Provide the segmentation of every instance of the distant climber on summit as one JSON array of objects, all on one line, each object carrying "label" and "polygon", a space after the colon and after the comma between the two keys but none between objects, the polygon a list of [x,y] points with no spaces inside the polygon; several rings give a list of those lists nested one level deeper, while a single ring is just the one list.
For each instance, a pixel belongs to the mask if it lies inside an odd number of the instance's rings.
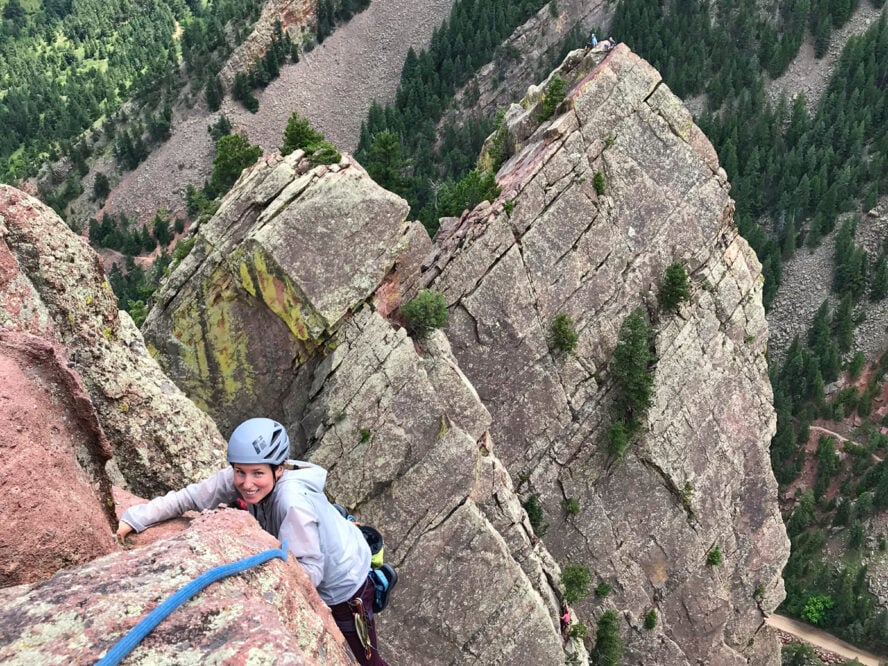
[{"label": "distant climber on summit", "polygon": [[221,504],[236,505],[249,511],[263,529],[284,542],[306,572],[322,600],[327,604],[358,662],[363,666],[388,666],[378,653],[373,605],[376,589],[368,574],[371,569],[371,549],[360,528],[342,516],[323,494],[328,471],[311,463],[289,460],[290,442],[284,427],[276,421],[266,418],[254,418],[241,423],[228,440],[227,457],[230,466],[203,481],[127,509],[121,517],[116,533],[121,542],[133,531],[140,532],[155,524],[181,515],[190,510],[200,511],[215,508]]},{"label": "distant climber on summit", "polygon": [[597,37],[596,37],[595,33],[592,33],[590,38],[589,47],[592,48],[596,47],[598,43]]}]

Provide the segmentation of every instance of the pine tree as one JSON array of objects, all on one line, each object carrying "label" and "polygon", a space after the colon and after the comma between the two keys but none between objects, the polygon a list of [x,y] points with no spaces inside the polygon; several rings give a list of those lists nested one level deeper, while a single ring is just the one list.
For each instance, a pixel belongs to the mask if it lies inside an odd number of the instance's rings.
[{"label": "pine tree", "polygon": [[619,666],[623,651],[623,645],[619,630],[619,617],[615,611],[609,610],[603,613],[598,622],[595,643],[590,655],[594,666]]},{"label": "pine tree", "polygon": [[255,163],[262,154],[262,149],[258,146],[250,145],[246,137],[241,134],[230,134],[219,139],[216,145],[216,155],[213,162],[214,168],[210,180],[210,187],[218,197],[227,192],[239,177],[243,169]]},{"label": "pine tree", "polygon": [[691,296],[690,292],[688,275],[684,265],[680,261],[672,264],[666,269],[663,284],[658,294],[658,301],[663,310],[675,312],[682,303],[689,301]]},{"label": "pine tree", "polygon": [[324,136],[312,128],[307,119],[301,116],[297,112],[293,112],[289,118],[284,133],[284,142],[280,151],[282,155],[288,155],[298,149],[305,149],[324,140]]},{"label": "pine tree", "polygon": [[653,379],[649,367],[652,357],[650,349],[650,328],[642,308],[637,308],[623,321],[611,364],[611,369],[614,385],[614,408],[619,418],[624,421],[629,432],[635,433],[653,399]]}]

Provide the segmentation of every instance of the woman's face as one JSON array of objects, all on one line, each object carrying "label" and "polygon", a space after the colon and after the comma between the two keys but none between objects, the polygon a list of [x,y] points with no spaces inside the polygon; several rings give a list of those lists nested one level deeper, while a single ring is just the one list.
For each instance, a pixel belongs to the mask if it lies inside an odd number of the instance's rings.
[{"label": "woman's face", "polygon": [[279,467],[274,475],[269,464],[245,464],[235,463],[233,466],[235,487],[243,499],[250,504],[256,504],[266,497],[274,487],[275,478],[279,478],[283,470]]}]

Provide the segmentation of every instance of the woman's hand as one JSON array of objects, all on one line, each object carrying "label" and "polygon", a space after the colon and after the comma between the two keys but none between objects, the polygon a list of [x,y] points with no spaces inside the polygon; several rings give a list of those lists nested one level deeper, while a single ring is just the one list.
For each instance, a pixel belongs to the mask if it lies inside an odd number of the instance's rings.
[{"label": "woman's hand", "polygon": [[116,531],[116,535],[117,539],[121,545],[126,545],[126,538],[130,533],[134,531],[133,527],[124,521],[120,521],[118,527]]}]

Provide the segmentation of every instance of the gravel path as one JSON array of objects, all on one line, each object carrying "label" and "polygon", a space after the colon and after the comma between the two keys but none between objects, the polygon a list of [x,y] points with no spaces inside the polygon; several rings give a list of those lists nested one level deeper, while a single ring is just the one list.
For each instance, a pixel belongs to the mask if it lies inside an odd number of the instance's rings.
[{"label": "gravel path", "polygon": [[888,660],[871,653],[860,650],[824,631],[790,618],[774,614],[767,618],[766,623],[770,626],[793,635],[816,647],[824,649],[848,659],[856,658],[866,666],[878,666]]},{"label": "gravel path", "polygon": [[[453,0],[372,0],[369,8],[339,28],[318,47],[302,56],[299,63],[282,67],[280,77],[256,95],[260,101],[259,113],[251,114],[227,97],[221,108],[236,128],[269,153],[280,147],[287,119],[294,110],[300,112],[337,147],[350,152],[356,148],[361,124],[373,100],[388,103],[393,101],[406,53],[412,45],[417,51],[427,45],[435,28],[449,15]],[[115,187],[105,206],[109,213],[138,213],[142,219],[150,218],[161,207],[174,211],[182,211],[186,185],[201,186],[211,171],[214,146],[205,128],[219,116],[199,105],[174,119],[174,130],[171,138],[134,171],[127,174]]]}]

